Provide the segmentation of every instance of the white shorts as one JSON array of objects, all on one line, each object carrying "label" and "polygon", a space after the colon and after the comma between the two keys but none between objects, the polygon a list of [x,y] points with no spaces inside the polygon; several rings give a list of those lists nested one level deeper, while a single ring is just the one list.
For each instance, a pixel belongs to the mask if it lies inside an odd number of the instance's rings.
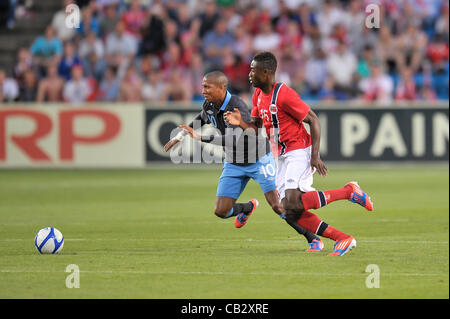
[{"label": "white shorts", "polygon": [[316,190],[312,187],[313,181],[313,175],[315,171],[311,166],[311,146],[304,149],[299,149],[291,151],[281,156],[276,160],[277,166],[276,186],[280,197],[280,202],[285,196],[285,190],[290,189],[299,189],[303,192],[307,192]]}]

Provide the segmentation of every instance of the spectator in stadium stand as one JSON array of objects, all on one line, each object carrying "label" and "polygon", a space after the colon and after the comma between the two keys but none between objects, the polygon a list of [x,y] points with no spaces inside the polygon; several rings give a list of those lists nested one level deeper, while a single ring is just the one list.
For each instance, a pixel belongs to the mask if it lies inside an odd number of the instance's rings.
[{"label": "spectator in stadium stand", "polygon": [[91,52],[88,56],[83,59],[82,58],[81,65],[83,66],[83,70],[86,77],[95,79],[97,83],[101,81],[104,75],[104,73],[107,67],[105,60],[97,56],[96,52]]},{"label": "spectator in stadium stand", "polygon": [[98,36],[100,33],[100,25],[98,19],[94,14],[93,8],[89,5],[82,9],[80,25],[80,27],[76,29],[78,35],[82,37],[86,36],[89,32],[94,32]]},{"label": "spectator in stadium stand", "polygon": [[261,18],[260,15],[258,8],[255,4],[250,3],[245,9],[242,18],[242,23],[241,23],[247,30],[250,34],[252,36],[254,36],[258,34],[260,27]]},{"label": "spectator in stadium stand", "polygon": [[117,4],[118,0],[114,3],[108,4],[104,6],[103,10],[103,14],[100,15],[99,19],[100,37],[105,40],[107,36],[114,31],[118,21],[121,19],[117,9]]},{"label": "spectator in stadium stand", "polygon": [[19,89],[19,96],[18,100],[20,101],[27,102],[35,102],[36,100],[38,88],[38,80],[36,74],[32,69],[28,69],[25,73],[24,75],[24,79],[23,84]]},{"label": "spectator in stadium stand", "polygon": [[[193,54],[197,51],[197,47],[198,39],[196,35],[197,34],[195,30],[190,30],[192,31],[187,31],[182,34],[181,35],[180,39],[181,47],[181,63],[186,66],[188,67],[191,62]],[[192,24],[193,28],[195,28],[195,24]]]},{"label": "spectator in stadium stand", "polygon": [[297,22],[292,19],[288,24],[286,30],[280,39],[280,42],[277,49],[278,49],[279,55],[278,59],[279,63],[279,74],[284,73],[288,76],[291,80],[295,78],[297,74],[297,70],[303,69],[306,59],[301,54],[301,49],[302,37],[299,31],[299,26]]},{"label": "spectator in stadium stand", "polygon": [[261,23],[260,28],[260,32],[254,38],[253,42],[253,46],[254,50],[259,51],[268,51],[275,52],[278,48],[281,42],[281,38],[278,33],[274,32],[272,24],[270,20],[266,20]]},{"label": "spectator in stadium stand", "polygon": [[242,59],[239,55],[233,54],[231,51],[228,56],[225,57],[224,62],[224,72],[229,80],[229,87],[230,93],[237,95],[244,93],[250,90],[250,83],[248,80],[248,75],[250,71],[250,64]]},{"label": "spectator in stadium stand", "polygon": [[222,16],[227,22],[227,28],[228,32],[233,33],[233,31],[236,27],[240,25],[242,21],[242,16],[236,12],[236,8],[235,5],[231,4],[226,6],[222,7]]},{"label": "spectator in stadium stand", "polygon": [[208,0],[204,1],[206,2],[204,6],[204,11],[199,15],[200,23],[199,35],[201,39],[202,38],[208,33],[213,30],[217,20],[218,21],[221,18],[214,0]]},{"label": "spectator in stadium stand", "polygon": [[421,64],[423,61],[426,52],[427,42],[428,42],[426,34],[418,28],[418,26],[414,23],[410,23],[406,29],[406,31],[397,38],[397,64],[400,70],[406,67],[410,67],[414,73],[420,71]]},{"label": "spectator in stadium stand", "polygon": [[121,82],[119,90],[119,101],[136,102],[141,101],[142,80],[137,73],[134,66],[130,65],[127,70],[126,73]]},{"label": "spectator in stadium stand", "polygon": [[119,84],[120,86],[119,80],[117,76],[117,69],[114,67],[108,67],[105,72],[105,75],[100,83],[99,88],[99,93],[96,100],[110,102],[117,101],[118,97],[119,89]]},{"label": "spectator in stadium stand", "polygon": [[294,20],[290,20],[287,25],[285,32],[281,36],[280,42],[279,43],[279,47],[281,51],[282,58],[285,56],[289,56],[294,58],[295,61],[301,59],[301,54],[302,36],[300,32],[299,24]]},{"label": "spectator in stadium stand", "polygon": [[319,28],[320,32],[322,36],[327,37],[331,34],[335,25],[345,22],[345,14],[343,10],[338,6],[336,1],[330,0],[324,0],[322,6],[317,14],[317,24]]},{"label": "spectator in stadium stand", "polygon": [[63,78],[59,76],[57,66],[55,65],[50,65],[47,69],[46,76],[39,81],[38,90],[36,100],[36,102],[59,102],[63,101],[62,94],[65,82]]},{"label": "spectator in stadium stand", "polygon": [[94,32],[89,32],[86,37],[81,40],[78,46],[78,56],[82,59],[86,58],[87,57],[92,53],[96,54],[99,58],[103,58],[104,54],[104,46],[102,41],[98,38]]},{"label": "spectator in stadium stand", "polygon": [[370,63],[375,59],[374,52],[373,48],[369,45],[365,46],[358,63],[356,71],[356,76],[359,78],[357,79],[366,78],[370,76]]},{"label": "spectator in stadium stand", "polygon": [[144,23],[146,14],[144,10],[142,9],[140,0],[131,0],[130,6],[128,10],[123,13],[122,18],[123,23],[124,21],[126,31],[138,37],[140,36],[140,29]]},{"label": "spectator in stadium stand", "polygon": [[17,83],[15,79],[8,77],[5,71],[6,70],[0,69],[0,102],[11,102],[17,99],[19,92],[18,84]]},{"label": "spectator in stadium stand", "polygon": [[75,3],[75,1],[73,0],[63,0],[62,2],[62,6],[61,10],[57,11],[53,16],[51,25],[52,25],[56,32],[57,36],[60,40],[64,42],[73,38],[76,33],[76,29],[74,28],[67,28],[66,23],[67,15],[65,11],[67,6]]},{"label": "spectator in stadium stand", "polygon": [[227,55],[227,51],[232,51],[232,47],[234,40],[231,34],[227,30],[227,22],[222,19],[218,19],[215,25],[214,30],[209,32],[205,35],[203,39],[202,48],[204,59],[205,66],[207,70],[214,69],[221,69],[223,66],[223,58]]},{"label": "spectator in stadium stand", "polygon": [[31,54],[28,48],[23,48],[23,47],[19,49],[17,56],[17,61],[14,66],[13,73],[14,78],[15,78],[18,83],[19,87],[23,84],[24,76],[25,72],[29,69],[34,69],[32,70],[36,71],[36,68],[33,62]]},{"label": "spectator in stadium stand", "polygon": [[75,45],[71,42],[70,41],[65,43],[64,48],[64,53],[59,64],[58,71],[59,74],[67,80],[69,80],[70,79],[73,66],[81,64],[81,60],[79,58],[76,53]]},{"label": "spectator in stadium stand", "polygon": [[262,11],[265,11],[269,13],[271,19],[275,19],[280,16],[281,8],[283,5],[285,8],[285,1],[271,0],[261,0],[257,2],[259,7]]},{"label": "spectator in stadium stand", "polygon": [[234,38],[234,42],[232,45],[233,52],[241,57],[242,60],[247,62],[251,61],[253,54],[253,45],[252,38],[247,31],[245,27],[242,24],[237,26],[234,30],[233,34]]},{"label": "spectator in stadium stand", "polygon": [[317,95],[317,99],[321,101],[322,103],[326,104],[335,102],[337,99],[337,97],[333,87],[334,83],[332,78],[329,75],[325,80],[323,85],[320,89]]},{"label": "spectator in stadium stand", "polygon": [[201,54],[195,52],[192,56],[190,64],[190,80],[193,99],[195,101],[199,101],[203,102],[204,98],[202,94],[202,80],[205,73]]},{"label": "spectator in stadium stand", "polygon": [[384,68],[380,60],[375,60],[371,62],[370,70],[370,77],[362,79],[359,84],[359,88],[363,93],[363,100],[370,103],[382,105],[385,105],[392,102],[392,99],[394,87],[392,79],[385,73]]},{"label": "spectator in stadium stand", "polygon": [[141,40],[139,50],[139,54],[144,55],[150,54],[161,55],[166,48],[166,43],[164,23],[155,13],[155,9],[153,6],[148,13],[141,28]]},{"label": "spectator in stadium stand", "polygon": [[170,73],[165,81],[166,82],[165,89],[161,98],[161,100],[167,102],[167,101],[172,102],[182,102],[188,105],[192,100],[193,95],[191,87],[186,84],[188,80],[186,72],[180,68],[176,68]]},{"label": "spectator in stadium stand", "polygon": [[62,54],[63,49],[62,42],[56,37],[54,28],[50,25],[46,28],[44,36],[40,36],[35,40],[31,46],[30,50],[33,58],[33,62],[39,67],[40,76],[45,75],[46,68],[51,64],[55,63],[59,63]]},{"label": "spectator in stadium stand", "polygon": [[77,105],[84,104],[87,100],[92,91],[88,81],[84,76],[82,67],[80,65],[76,65],[72,67],[72,75],[70,80],[65,83],[63,91],[63,97],[65,101],[73,105]]},{"label": "spectator in stadium stand", "polygon": [[338,94],[340,99],[347,99],[352,97],[355,95],[354,80],[357,64],[357,60],[354,54],[348,49],[346,44],[344,41],[340,41],[337,46],[337,50],[333,53],[328,56],[327,61],[327,69],[328,73],[334,81],[334,91]]},{"label": "spectator in stadium stand", "polygon": [[446,43],[448,44],[449,40],[449,3],[445,1],[442,2],[442,6],[440,9],[441,14],[437,20],[435,24],[435,27],[434,32],[441,35]]},{"label": "spectator in stadium stand", "polygon": [[[343,25],[345,25],[348,33],[348,40],[352,47],[363,41],[363,32],[361,32],[365,29],[365,19],[366,17],[364,13],[363,6],[364,3],[360,0],[351,0],[347,9],[343,16]],[[357,54],[357,50],[353,50]]]},{"label": "spectator in stadium stand", "polygon": [[165,90],[165,83],[162,79],[162,74],[159,72],[152,72],[148,74],[148,75],[142,87],[141,93],[143,102],[157,102],[162,101]]},{"label": "spectator in stadium stand", "polygon": [[317,47],[315,51],[313,56],[309,59],[307,61],[305,65],[305,81],[307,85],[309,93],[313,95],[317,95],[323,86],[327,76],[327,71],[326,58],[325,54],[321,48]]},{"label": "spectator in stadium stand", "polygon": [[[179,3],[178,7],[173,18],[175,22],[176,21],[179,32],[179,34],[182,34],[191,30],[191,26],[194,20],[194,19],[190,16],[188,7],[186,3]],[[199,23],[199,19],[196,19],[198,22]]]},{"label": "spectator in stadium stand", "polygon": [[387,72],[390,74],[394,74],[398,72],[397,60],[396,55],[397,57],[397,42],[391,31],[390,27],[382,24],[379,30],[379,37],[377,42],[375,46],[375,55],[383,61],[387,67]]},{"label": "spectator in stadium stand", "polygon": [[180,36],[177,23],[173,20],[169,18],[170,19],[166,19],[164,25],[165,29],[165,33],[166,43],[175,42],[180,43]]},{"label": "spectator in stadium stand", "polygon": [[449,55],[449,44],[444,39],[443,34],[435,34],[432,42],[430,42],[427,48],[427,58],[431,61],[432,65],[433,72],[437,74],[441,74],[445,73],[446,66],[448,65]]},{"label": "spectator in stadium stand", "polygon": [[302,39],[301,52],[302,56],[307,59],[308,59],[313,56],[316,49],[316,48],[320,48],[325,52],[328,54],[331,53],[326,49],[326,44],[324,38],[321,37],[320,32],[317,25],[312,25],[308,34],[304,34]]},{"label": "spectator in stadium stand", "polygon": [[126,32],[124,22],[120,21],[116,24],[115,31],[111,33],[107,36],[106,43],[106,57],[107,61],[111,59],[115,53],[119,53],[129,62],[133,60],[137,52],[138,46],[138,41],[136,37]]},{"label": "spectator in stadium stand", "polygon": [[401,70],[401,76],[398,83],[396,87],[395,100],[400,101],[408,101],[417,100],[416,85],[413,75],[411,68],[406,67]]},{"label": "spectator in stadium stand", "polygon": [[300,30],[302,34],[307,34],[311,32],[311,27],[315,24],[317,24],[316,19],[316,15],[311,11],[311,7],[310,6],[307,2],[304,2],[300,4],[300,5],[297,12],[298,12],[295,16],[296,22],[297,20],[300,26]]}]

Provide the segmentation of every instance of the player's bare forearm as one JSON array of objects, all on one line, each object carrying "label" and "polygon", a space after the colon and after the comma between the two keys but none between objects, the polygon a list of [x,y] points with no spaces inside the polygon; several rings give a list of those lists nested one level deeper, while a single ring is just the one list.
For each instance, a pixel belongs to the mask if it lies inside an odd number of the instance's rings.
[{"label": "player's bare forearm", "polygon": [[320,143],[320,123],[318,118],[316,114],[311,110],[309,112],[303,121],[309,124],[310,128],[311,142],[311,166],[316,169],[320,176],[327,176],[327,168],[321,160],[319,155]]},{"label": "player's bare forearm", "polygon": [[197,133],[196,133],[194,129],[188,125],[184,124],[177,126],[187,132],[192,138],[197,140],[201,140],[201,136]]},{"label": "player's bare forearm", "polygon": [[166,143],[164,147],[164,151],[167,152],[175,145],[180,142],[178,139],[174,138],[172,139],[167,143]]}]

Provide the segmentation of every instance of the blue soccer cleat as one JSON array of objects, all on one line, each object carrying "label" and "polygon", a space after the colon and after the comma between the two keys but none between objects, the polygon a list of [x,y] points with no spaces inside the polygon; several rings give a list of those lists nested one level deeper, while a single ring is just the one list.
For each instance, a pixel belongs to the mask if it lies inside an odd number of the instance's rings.
[{"label": "blue soccer cleat", "polygon": [[310,243],[309,244],[310,248],[306,251],[309,252],[320,252],[323,250],[324,246],[323,241],[318,237],[317,237]]}]

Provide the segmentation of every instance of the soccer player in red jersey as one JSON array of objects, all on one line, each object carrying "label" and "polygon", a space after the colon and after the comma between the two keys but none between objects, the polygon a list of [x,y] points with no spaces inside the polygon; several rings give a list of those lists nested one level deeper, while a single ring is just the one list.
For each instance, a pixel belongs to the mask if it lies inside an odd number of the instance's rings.
[{"label": "soccer player in red jersey", "polygon": [[[250,128],[256,131],[264,125],[267,134],[271,142],[274,156],[277,156],[278,164],[276,181],[280,199],[286,211],[286,218],[312,232],[335,241],[334,251],[329,255],[336,256],[342,256],[356,246],[355,238],[327,224],[308,210],[320,208],[336,200],[349,200],[362,206],[370,211],[374,208],[369,196],[363,192],[356,182],[349,182],[343,188],[324,191],[317,191],[312,187],[313,179],[313,174],[316,170],[320,176],[327,176],[327,168],[320,158],[319,154],[320,138],[320,124],[316,115],[294,90],[284,84],[275,82],[275,76],[277,61],[274,55],[269,52],[261,52],[255,55],[251,63],[251,70],[249,74],[249,80],[256,89],[252,98],[252,123],[243,121],[238,109],[224,115],[225,119],[232,125],[240,125],[244,130]],[[306,129],[303,123],[307,123],[310,127],[310,135]]]}]

